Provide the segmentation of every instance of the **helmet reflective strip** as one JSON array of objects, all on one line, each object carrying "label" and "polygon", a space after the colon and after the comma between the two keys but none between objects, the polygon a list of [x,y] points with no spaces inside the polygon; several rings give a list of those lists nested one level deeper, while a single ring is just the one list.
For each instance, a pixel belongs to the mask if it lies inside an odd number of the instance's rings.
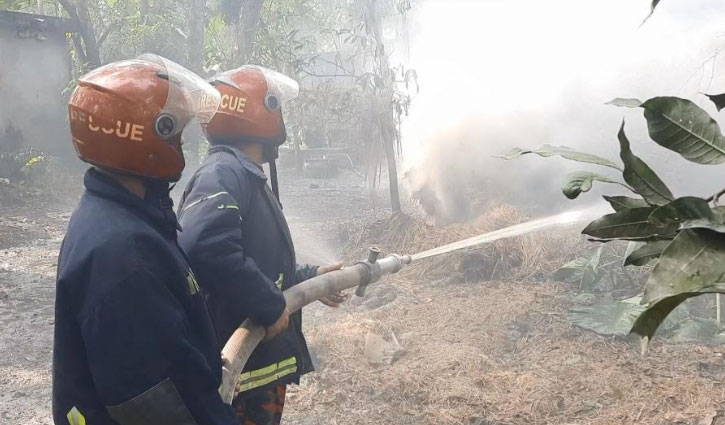
[{"label": "helmet reflective strip", "polygon": [[86,421],[85,418],[76,407],[74,407],[67,413],[67,417],[70,425],[86,425]]}]

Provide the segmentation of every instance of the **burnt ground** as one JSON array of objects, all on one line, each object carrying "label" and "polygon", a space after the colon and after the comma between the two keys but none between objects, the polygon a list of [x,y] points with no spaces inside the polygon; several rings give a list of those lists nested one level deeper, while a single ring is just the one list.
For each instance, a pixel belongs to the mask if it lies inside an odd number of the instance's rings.
[{"label": "burnt ground", "polygon": [[[304,378],[302,385],[291,389],[283,423],[298,425],[337,424],[459,424],[466,425],[545,424],[654,424],[725,425],[725,348],[671,344],[657,339],[646,357],[640,356],[638,346],[627,340],[603,337],[572,327],[565,318],[572,291],[568,285],[547,282],[533,283],[505,279],[464,283],[456,277],[432,280],[419,268],[412,268],[377,284],[365,299],[355,299],[336,311],[318,303],[305,310],[306,334],[319,371]],[[53,201],[31,193],[28,198],[6,202],[0,193],[0,424],[50,424],[50,366],[52,338],[55,262],[63,232],[78,192],[71,190],[59,192]],[[346,172],[337,180],[307,179],[283,173],[283,199],[301,261],[321,263],[356,255],[342,250],[350,221],[370,222],[389,213],[379,192],[377,209],[370,206],[370,195],[358,176]],[[366,342],[374,340],[373,334],[400,345],[381,364]],[[360,246],[360,258],[367,247]]]}]

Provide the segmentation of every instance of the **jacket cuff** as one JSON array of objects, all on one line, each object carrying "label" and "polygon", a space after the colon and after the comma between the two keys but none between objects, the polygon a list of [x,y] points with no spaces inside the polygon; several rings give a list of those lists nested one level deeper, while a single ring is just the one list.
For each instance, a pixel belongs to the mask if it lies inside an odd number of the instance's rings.
[{"label": "jacket cuff", "polygon": [[275,291],[271,292],[268,300],[260,303],[255,311],[251,312],[249,316],[252,321],[257,324],[266,327],[270,326],[276,322],[282,314],[287,305],[283,293],[275,288]]},{"label": "jacket cuff", "polygon": [[303,265],[298,265],[296,272],[296,280],[295,284],[299,283],[317,276],[317,272],[320,266],[312,265],[305,264]]}]

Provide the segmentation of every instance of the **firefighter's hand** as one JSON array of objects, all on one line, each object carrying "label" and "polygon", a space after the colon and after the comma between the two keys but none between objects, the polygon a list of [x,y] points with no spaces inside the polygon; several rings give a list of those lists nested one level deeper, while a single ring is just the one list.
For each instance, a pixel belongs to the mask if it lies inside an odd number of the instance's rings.
[{"label": "firefighter's hand", "polygon": [[340,292],[321,298],[319,301],[329,307],[337,308],[343,303],[349,299],[349,295],[342,292]]},{"label": "firefighter's hand", "polygon": [[289,310],[285,307],[284,311],[274,324],[266,328],[266,333],[265,337],[263,341],[268,341],[274,338],[283,332],[288,328],[289,322],[289,318],[290,314]]},{"label": "firefighter's hand", "polygon": [[318,276],[334,271],[342,269],[344,267],[344,263],[342,262],[338,262],[336,263],[318,267],[316,275]]},{"label": "firefighter's hand", "polygon": [[[338,307],[347,300],[349,296],[341,292],[340,292],[321,298],[319,301],[328,306],[334,308]],[[320,266],[317,271],[318,276],[323,274],[342,269],[344,264],[343,262],[336,263],[324,266]]]}]

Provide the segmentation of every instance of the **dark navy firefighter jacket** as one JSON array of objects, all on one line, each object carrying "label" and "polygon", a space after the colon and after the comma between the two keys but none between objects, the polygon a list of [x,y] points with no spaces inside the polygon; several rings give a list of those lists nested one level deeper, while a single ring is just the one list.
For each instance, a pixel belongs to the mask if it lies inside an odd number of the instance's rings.
[{"label": "dark navy firefighter jacket", "polygon": [[[318,268],[309,266],[297,267],[291,236],[280,206],[270,189],[262,169],[240,150],[227,146],[218,145],[210,147],[209,156],[192,177],[186,189],[179,208],[179,217],[182,229],[179,236],[180,244],[187,254],[199,279],[199,283],[208,300],[220,345],[222,347],[240,324],[247,318],[262,326],[270,326],[278,319],[285,307],[282,291],[315,275]],[[301,311],[291,315],[289,328],[279,336],[271,341],[260,344],[248,361],[240,379],[242,397],[247,397],[270,386],[299,381],[299,376],[313,370],[309,353],[302,331]]]},{"label": "dark navy firefighter jacket", "polygon": [[218,392],[221,381],[221,364],[220,353],[206,305],[195,278],[176,240],[177,223],[167,188],[149,191],[145,199],[138,198],[113,179],[91,168],[85,175],[86,191],[72,217],[61,250],[58,267],[53,364],[53,417],[57,425],[230,425],[238,423],[229,407],[223,403]]}]

